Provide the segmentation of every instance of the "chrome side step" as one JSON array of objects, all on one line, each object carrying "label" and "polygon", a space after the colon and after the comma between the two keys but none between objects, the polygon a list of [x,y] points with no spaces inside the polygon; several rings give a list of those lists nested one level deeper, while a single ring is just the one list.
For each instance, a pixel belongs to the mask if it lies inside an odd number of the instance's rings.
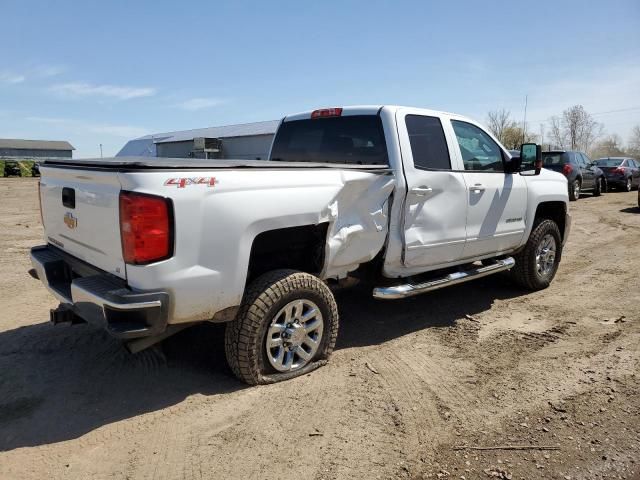
[{"label": "chrome side step", "polygon": [[449,286],[462,283],[510,269],[515,265],[515,261],[511,256],[497,261],[493,264],[462,272],[455,272],[446,276],[415,285],[410,283],[386,287],[378,287],[374,288],[373,293],[374,298],[391,300],[404,298],[443,288]]}]

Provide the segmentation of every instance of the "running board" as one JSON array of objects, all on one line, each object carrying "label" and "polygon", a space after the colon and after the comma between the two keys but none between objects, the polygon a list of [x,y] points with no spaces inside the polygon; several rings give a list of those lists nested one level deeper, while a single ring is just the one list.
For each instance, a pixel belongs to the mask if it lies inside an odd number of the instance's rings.
[{"label": "running board", "polygon": [[510,269],[515,266],[515,261],[511,256],[497,261],[491,265],[483,266],[470,270],[452,273],[446,276],[414,285],[410,283],[386,287],[378,287],[374,288],[373,293],[374,298],[391,300],[404,298],[462,283]]}]

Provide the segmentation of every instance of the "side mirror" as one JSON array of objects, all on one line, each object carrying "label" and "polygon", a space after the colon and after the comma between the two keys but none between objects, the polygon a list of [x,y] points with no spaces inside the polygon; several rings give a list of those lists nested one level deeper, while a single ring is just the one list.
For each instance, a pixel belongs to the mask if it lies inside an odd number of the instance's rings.
[{"label": "side mirror", "polygon": [[520,154],[521,166],[521,173],[524,175],[539,175],[542,168],[542,155],[541,146],[534,143],[521,144]]}]

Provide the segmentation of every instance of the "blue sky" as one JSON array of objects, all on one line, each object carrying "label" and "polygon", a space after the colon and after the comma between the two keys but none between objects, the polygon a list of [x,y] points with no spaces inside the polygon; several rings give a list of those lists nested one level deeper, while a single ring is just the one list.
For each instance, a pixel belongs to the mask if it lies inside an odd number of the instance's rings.
[{"label": "blue sky", "polygon": [[525,95],[529,95],[529,128],[540,130],[540,123],[574,104],[583,104],[610,133],[618,133],[626,140],[633,125],[640,124],[640,1],[578,1],[385,1],[262,1],[258,2],[58,1],[0,0],[3,30],[0,45],[0,138],[68,139],[76,148],[75,157],[97,156],[102,142],[105,156],[115,154],[128,139],[150,133],[280,118],[284,114],[318,107],[357,104],[402,104],[458,112],[484,121],[488,110],[507,108],[520,121]]}]

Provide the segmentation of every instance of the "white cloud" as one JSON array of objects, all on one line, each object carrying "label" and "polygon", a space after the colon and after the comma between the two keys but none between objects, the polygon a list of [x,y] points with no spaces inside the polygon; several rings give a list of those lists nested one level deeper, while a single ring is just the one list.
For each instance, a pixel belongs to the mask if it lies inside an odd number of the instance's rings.
[{"label": "white cloud", "polygon": [[2,71],[0,74],[0,82],[5,83],[12,84],[16,84],[21,83],[25,81],[25,76],[20,74],[15,73],[6,71]]},{"label": "white cloud", "polygon": [[81,82],[68,83],[53,85],[50,90],[64,96],[76,97],[99,96],[116,98],[121,100],[125,100],[142,97],[154,96],[157,92],[155,88],[147,87],[136,87],[108,85],[97,85]]},{"label": "white cloud", "polygon": [[215,98],[207,98],[201,97],[199,98],[193,98],[182,102],[175,105],[179,108],[189,111],[195,111],[215,107],[225,102],[223,100]]},{"label": "white cloud", "polygon": [[141,127],[129,125],[98,124],[76,120],[57,117],[46,117],[32,116],[25,119],[28,121],[53,125],[63,128],[63,130],[75,133],[82,132],[105,135],[109,136],[129,139],[142,136],[150,133],[148,129]]},{"label": "white cloud", "polygon": [[67,119],[55,117],[47,117],[31,116],[26,118],[26,120],[35,122],[51,124],[62,125],[70,123],[71,121]]},{"label": "white cloud", "polygon": [[47,78],[57,76],[65,72],[66,68],[60,65],[50,65],[42,64],[44,65],[39,65],[34,68],[33,71],[35,75],[40,77]]}]

